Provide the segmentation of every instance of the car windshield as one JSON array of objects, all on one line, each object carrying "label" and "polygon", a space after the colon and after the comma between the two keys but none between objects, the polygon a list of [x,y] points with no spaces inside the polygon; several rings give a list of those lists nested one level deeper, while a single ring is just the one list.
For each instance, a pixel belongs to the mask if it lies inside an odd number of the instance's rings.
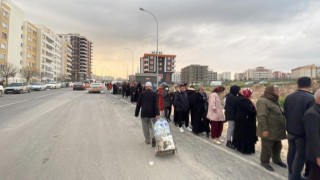
[{"label": "car windshield", "polygon": [[22,86],[22,83],[12,83],[7,86],[9,87],[13,87]]},{"label": "car windshield", "polygon": [[38,82],[34,82],[36,83],[31,83],[31,85],[42,85],[42,83]]}]

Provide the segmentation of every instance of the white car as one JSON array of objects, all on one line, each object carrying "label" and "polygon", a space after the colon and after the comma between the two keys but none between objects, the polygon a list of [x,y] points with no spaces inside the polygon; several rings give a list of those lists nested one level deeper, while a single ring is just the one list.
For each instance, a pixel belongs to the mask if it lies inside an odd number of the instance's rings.
[{"label": "white car", "polygon": [[30,85],[28,83],[24,82],[25,83],[12,83],[8,85],[9,86],[5,88],[4,91],[5,94],[12,93],[17,93],[21,94],[25,92],[31,93],[29,92],[31,92]]},{"label": "white car", "polygon": [[101,83],[91,83],[89,89],[88,87],[88,92],[91,93],[98,92],[96,93],[101,93],[102,89],[103,91],[104,85]]},{"label": "white car", "polygon": [[0,85],[0,97],[3,95],[4,91],[4,89],[2,85]]},{"label": "white car", "polygon": [[43,84],[45,83],[39,82],[33,82],[35,83],[31,83],[31,90],[37,91],[46,90],[46,85]]},{"label": "white car", "polygon": [[50,82],[46,84],[46,88],[49,89],[60,89],[61,88],[61,84],[55,81],[50,81]]}]

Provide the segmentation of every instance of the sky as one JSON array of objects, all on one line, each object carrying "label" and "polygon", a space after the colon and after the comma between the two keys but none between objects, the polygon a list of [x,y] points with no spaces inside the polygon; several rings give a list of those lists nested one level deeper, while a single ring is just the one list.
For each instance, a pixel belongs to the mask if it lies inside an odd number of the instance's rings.
[{"label": "sky", "polygon": [[319,65],[320,49],[320,1],[314,0],[240,0],[235,1],[209,0],[12,0],[25,11],[27,20],[35,24],[43,24],[57,33],[79,33],[93,42],[93,73],[105,76],[124,77],[132,72],[132,55],[128,48],[134,52],[134,73],[138,70],[139,62],[144,53],[149,53],[156,50],[156,22],[150,14],[139,10],[140,7],[153,13],[157,17],[159,28],[159,50],[164,54],[176,54],[176,71],[191,64],[209,65],[209,69],[219,72],[242,72],[247,69],[262,66],[270,69],[287,72],[296,67],[311,64]]}]

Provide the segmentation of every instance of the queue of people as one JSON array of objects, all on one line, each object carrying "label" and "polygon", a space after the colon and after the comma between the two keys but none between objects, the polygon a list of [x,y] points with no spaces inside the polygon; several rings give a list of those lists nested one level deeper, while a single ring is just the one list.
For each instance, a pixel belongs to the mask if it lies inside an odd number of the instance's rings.
[{"label": "queue of people", "polygon": [[[287,96],[283,108],[279,103],[279,91],[277,87],[272,85],[265,88],[263,95],[254,104],[251,99],[253,92],[250,88],[241,88],[236,85],[230,87],[230,92],[224,96],[225,87],[221,86],[216,86],[208,96],[201,86],[196,89],[192,86],[188,87],[187,83],[174,86],[174,91],[170,91],[169,86],[165,83],[160,85],[153,95],[156,95],[156,100],[151,101],[155,103],[152,116],[162,115],[168,122],[172,121],[171,116],[171,112],[173,107],[173,122],[182,134],[185,130],[192,131],[195,135],[205,134],[210,138],[212,142],[219,145],[225,141],[221,138],[224,122],[228,123],[226,146],[243,154],[251,154],[255,153],[255,146],[259,137],[261,140],[261,148],[260,161],[262,166],[269,171],[274,171],[274,169],[270,164],[270,159],[274,164],[284,168],[288,168],[288,180],[311,179],[320,179],[320,90],[317,90],[312,96],[311,91],[312,80],[307,77],[302,77],[297,81],[298,89],[297,91]],[[287,138],[289,147],[287,158],[287,164],[281,160],[282,141]],[[138,94],[137,100],[136,117],[140,110],[141,104],[141,99],[139,93],[143,92],[141,84],[140,90],[137,86],[135,93]],[[146,143],[150,143],[150,138],[146,137]],[[145,133],[148,125],[143,125]],[[150,82],[146,88],[150,90]]]}]

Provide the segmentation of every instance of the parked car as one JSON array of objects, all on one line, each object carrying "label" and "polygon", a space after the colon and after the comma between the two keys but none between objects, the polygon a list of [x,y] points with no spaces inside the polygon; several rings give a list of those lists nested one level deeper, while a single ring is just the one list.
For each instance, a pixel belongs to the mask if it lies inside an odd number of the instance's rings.
[{"label": "parked car", "polygon": [[65,82],[61,82],[61,88],[66,88],[67,87],[67,83]]},{"label": "parked car", "polygon": [[69,87],[73,87],[74,82],[73,84],[73,82],[69,82]]},{"label": "parked car", "polygon": [[88,91],[89,93],[96,92],[100,93],[103,89],[104,85],[101,83],[91,83],[89,89],[88,87]]},{"label": "parked car", "polygon": [[50,81],[50,82],[46,84],[46,88],[49,89],[60,89],[61,88],[61,84],[55,81]]},{"label": "parked car", "polygon": [[73,83],[73,90],[86,90],[85,84],[81,82],[77,82]]},{"label": "parked car", "polygon": [[39,91],[44,90],[46,90],[46,85],[44,83],[40,82],[35,82],[30,84],[31,86],[31,90]]},{"label": "parked car", "polygon": [[90,87],[90,81],[84,81],[84,82],[86,89]]},{"label": "parked car", "polygon": [[21,94],[25,92],[26,92],[30,93],[31,91],[31,87],[28,83],[24,82],[25,83],[12,83],[8,85],[9,86],[5,88],[4,91],[5,94],[12,93],[17,93]]},{"label": "parked car", "polygon": [[4,91],[4,89],[2,85],[0,85],[0,97],[3,95]]}]

